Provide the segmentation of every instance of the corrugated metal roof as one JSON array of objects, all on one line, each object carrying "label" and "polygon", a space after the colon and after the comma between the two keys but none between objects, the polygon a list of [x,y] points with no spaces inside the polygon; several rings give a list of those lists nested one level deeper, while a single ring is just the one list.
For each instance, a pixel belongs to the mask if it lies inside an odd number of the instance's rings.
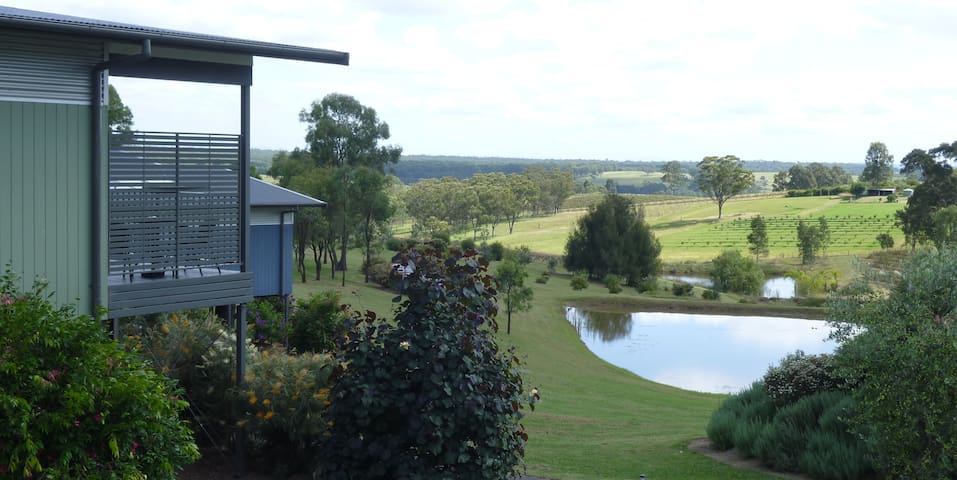
[{"label": "corrugated metal roof", "polygon": [[279,186],[273,185],[261,180],[254,178],[250,178],[250,206],[294,206],[298,207],[313,206],[326,206],[326,202],[299,193]]},{"label": "corrugated metal roof", "polygon": [[349,64],[349,54],[345,52],[249,40],[157,28],[43,12],[0,6],[0,27],[27,29],[66,33],[88,37],[138,42],[149,38],[154,44],[265,57],[345,65]]}]

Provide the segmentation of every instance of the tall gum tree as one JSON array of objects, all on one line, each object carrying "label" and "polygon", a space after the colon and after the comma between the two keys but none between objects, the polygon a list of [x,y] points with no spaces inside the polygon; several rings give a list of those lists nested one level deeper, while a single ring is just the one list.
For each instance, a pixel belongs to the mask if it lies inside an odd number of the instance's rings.
[{"label": "tall gum tree", "polygon": [[705,193],[718,204],[718,219],[722,218],[723,207],[727,200],[744,192],[753,185],[755,180],[753,172],[745,168],[742,160],[732,154],[720,157],[714,156],[705,157],[697,166],[699,173],[697,179],[697,183],[701,191]]},{"label": "tall gum tree", "polygon": [[379,119],[374,109],[363,105],[352,96],[339,93],[327,94],[321,101],[314,101],[309,108],[300,111],[300,121],[307,124],[306,140],[311,154],[320,168],[346,169],[339,175],[347,184],[346,188],[338,189],[338,198],[329,198],[330,208],[337,208],[341,211],[340,220],[340,255],[338,269],[344,272],[347,268],[347,251],[349,235],[349,219],[363,199],[350,197],[354,189],[347,187],[355,178],[350,172],[357,167],[366,167],[384,175],[384,166],[398,161],[401,155],[401,147],[390,145],[380,145],[380,141],[390,139],[389,125]]}]

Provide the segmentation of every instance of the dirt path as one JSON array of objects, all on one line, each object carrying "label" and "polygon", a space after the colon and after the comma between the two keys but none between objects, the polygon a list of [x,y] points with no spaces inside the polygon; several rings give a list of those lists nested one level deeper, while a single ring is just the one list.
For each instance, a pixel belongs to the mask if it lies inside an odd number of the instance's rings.
[{"label": "dirt path", "polygon": [[691,450],[736,468],[763,473],[780,478],[791,480],[814,480],[810,477],[799,474],[777,472],[768,468],[755,459],[745,459],[740,457],[735,450],[720,451],[712,448],[709,440],[705,438],[693,440],[688,447]]}]

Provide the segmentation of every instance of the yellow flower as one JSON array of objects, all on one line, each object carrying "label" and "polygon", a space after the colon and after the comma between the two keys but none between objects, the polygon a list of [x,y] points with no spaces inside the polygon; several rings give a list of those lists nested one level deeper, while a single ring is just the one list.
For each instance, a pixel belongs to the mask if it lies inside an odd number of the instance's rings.
[{"label": "yellow flower", "polygon": [[267,407],[271,404],[271,400],[267,398],[262,401],[262,405]]},{"label": "yellow flower", "polygon": [[161,327],[161,331],[165,334],[169,334],[170,333],[170,329],[168,325],[164,323]]},{"label": "yellow flower", "polygon": [[271,391],[274,395],[278,395],[281,391],[282,384],[280,382],[276,382],[273,386]]},{"label": "yellow flower", "polygon": [[297,401],[299,400],[299,396],[297,395],[293,395],[291,398],[292,401]]},{"label": "yellow flower", "polygon": [[251,406],[252,405],[256,404],[258,400],[256,396],[254,395],[253,395],[249,398],[248,402]]},{"label": "yellow flower", "polygon": [[266,422],[267,421],[274,416],[274,412],[270,411],[266,413],[263,418]]},{"label": "yellow flower", "polygon": [[163,366],[162,369],[162,373],[167,374],[170,370],[168,366]]},{"label": "yellow flower", "polygon": [[257,412],[255,416],[256,416],[257,419],[262,419],[263,417],[263,413],[261,412]]},{"label": "yellow flower", "polygon": [[169,318],[171,322],[176,323],[180,322],[179,321],[179,317],[176,313],[172,313]]},{"label": "yellow flower", "polygon": [[331,389],[327,388],[322,388],[324,389],[320,389],[317,393],[317,398],[323,398],[327,397]]}]

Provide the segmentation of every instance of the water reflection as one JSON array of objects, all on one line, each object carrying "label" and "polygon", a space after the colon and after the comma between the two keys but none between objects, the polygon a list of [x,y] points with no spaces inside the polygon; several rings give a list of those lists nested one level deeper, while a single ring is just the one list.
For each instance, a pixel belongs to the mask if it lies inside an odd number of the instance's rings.
[{"label": "water reflection", "polygon": [[764,374],[769,365],[775,364],[788,353],[800,349],[810,354],[833,352],[835,343],[826,340],[831,328],[822,321],[766,317],[688,314],[645,312],[626,314],[590,312],[570,307],[566,309],[566,318],[578,331],[584,343],[600,358],[654,381],[691,390],[724,393],[739,391]]},{"label": "water reflection", "polygon": [[[768,298],[790,299],[795,297],[795,279],[787,277],[774,277],[766,280],[762,288],[762,296]],[[671,275],[663,275],[662,278],[677,281],[682,281],[694,285],[708,288],[712,287],[712,282],[710,278],[693,276]]]}]

